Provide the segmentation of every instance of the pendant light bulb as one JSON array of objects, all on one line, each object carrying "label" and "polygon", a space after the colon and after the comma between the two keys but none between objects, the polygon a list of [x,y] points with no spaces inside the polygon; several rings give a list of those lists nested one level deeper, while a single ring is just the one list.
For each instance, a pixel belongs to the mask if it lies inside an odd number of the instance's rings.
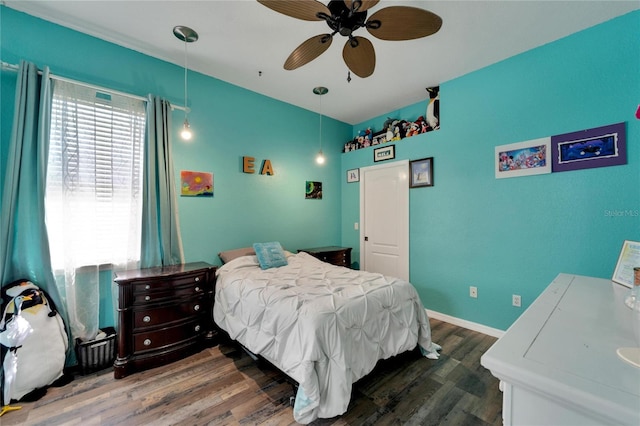
[{"label": "pendant light bulb", "polygon": [[329,90],[325,87],[318,86],[313,89],[313,93],[320,96],[320,102],[319,125],[319,145],[320,149],[316,157],[316,163],[319,165],[323,165],[325,162],[325,157],[322,150],[322,105],[321,96],[327,94]]},{"label": "pendant light bulb", "polygon": [[188,141],[192,139],[193,134],[191,130],[187,115],[188,115],[188,104],[187,99],[188,99],[187,76],[188,67],[187,44],[198,40],[198,34],[191,28],[184,26],[175,26],[173,32],[175,37],[184,42],[184,58],[185,62],[184,69],[184,103],[185,117],[182,129],[180,135],[183,140]]},{"label": "pendant light bulb", "polygon": [[183,140],[187,141],[191,140],[191,139],[193,135],[187,118],[185,118],[181,132],[181,136]]}]

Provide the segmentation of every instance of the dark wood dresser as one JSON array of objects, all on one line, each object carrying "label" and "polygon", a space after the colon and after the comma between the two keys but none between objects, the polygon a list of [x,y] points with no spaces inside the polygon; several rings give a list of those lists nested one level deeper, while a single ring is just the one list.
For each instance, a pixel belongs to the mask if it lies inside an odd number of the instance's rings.
[{"label": "dark wood dresser", "polygon": [[212,308],[215,283],[215,267],[203,262],[197,262],[178,265],[125,271],[116,274],[115,282],[118,288],[118,346],[117,357],[114,363],[114,378],[119,379],[137,371],[155,367],[183,358],[215,343],[216,333],[212,318]]},{"label": "dark wood dresser", "polygon": [[352,248],[333,246],[329,246],[327,247],[320,247],[303,249],[299,249],[298,252],[305,252],[325,262],[333,264],[338,266],[351,267],[351,252]]}]

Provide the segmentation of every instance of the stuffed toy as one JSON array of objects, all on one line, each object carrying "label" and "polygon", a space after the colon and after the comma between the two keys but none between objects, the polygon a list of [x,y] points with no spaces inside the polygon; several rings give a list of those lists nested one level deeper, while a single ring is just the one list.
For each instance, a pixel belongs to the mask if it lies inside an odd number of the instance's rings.
[{"label": "stuffed toy", "polygon": [[425,89],[429,92],[430,99],[426,111],[426,116],[427,122],[430,128],[434,130],[439,129],[440,122],[439,119],[439,86],[436,86]]},{"label": "stuffed toy", "polygon": [[419,129],[419,133],[426,133],[429,129],[429,127],[426,121],[423,116],[421,116],[416,120],[415,124],[416,123]]},{"label": "stuffed toy", "polygon": [[358,142],[361,147],[368,147],[371,145],[372,139],[372,133],[371,128],[366,128],[368,129],[359,131],[357,138]]},{"label": "stuffed toy", "polygon": [[[32,331],[18,344],[7,346],[5,357],[13,354],[15,358],[13,371],[4,371],[5,382],[10,378],[11,382],[4,397],[4,404],[8,404],[12,400],[19,400],[31,392],[46,387],[62,377],[68,346],[68,338],[64,322],[47,293],[28,280],[20,280],[5,286],[2,290],[3,307],[0,322],[0,329],[3,335],[10,331],[12,322],[20,318],[26,320]],[[3,382],[3,387],[8,384]]]},{"label": "stuffed toy", "polygon": [[409,122],[407,123],[406,132],[406,137],[409,137],[414,136],[420,133],[420,125],[416,122]]}]

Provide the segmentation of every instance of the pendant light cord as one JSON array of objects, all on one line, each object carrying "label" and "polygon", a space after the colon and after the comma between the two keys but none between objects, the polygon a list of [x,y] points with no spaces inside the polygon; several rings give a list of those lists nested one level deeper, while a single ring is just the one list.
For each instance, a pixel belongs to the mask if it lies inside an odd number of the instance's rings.
[{"label": "pendant light cord", "polygon": [[320,151],[322,151],[322,94],[320,97],[320,116],[319,120],[320,126],[319,133]]},{"label": "pendant light cord", "polygon": [[185,115],[185,119],[187,119],[187,98],[188,94],[187,87],[187,72],[188,66],[187,45],[187,41],[185,36],[184,47],[184,56],[185,60],[184,75],[184,91]]}]

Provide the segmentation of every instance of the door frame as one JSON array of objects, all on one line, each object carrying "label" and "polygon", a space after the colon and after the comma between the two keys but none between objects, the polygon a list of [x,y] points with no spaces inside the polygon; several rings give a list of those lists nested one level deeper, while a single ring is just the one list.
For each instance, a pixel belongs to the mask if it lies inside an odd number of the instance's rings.
[{"label": "door frame", "polygon": [[[359,261],[362,269],[366,269],[364,241],[366,226],[364,213],[365,199],[365,193],[366,175],[368,171],[386,168],[397,167],[403,166],[408,180],[409,176],[409,160],[397,160],[360,168],[359,197],[359,219],[360,223],[359,230],[359,241],[360,257]],[[407,234],[405,251],[407,258],[405,259],[407,267],[407,279],[409,279],[410,271],[409,259],[410,239],[410,215],[409,184],[404,187],[407,192]]]}]

